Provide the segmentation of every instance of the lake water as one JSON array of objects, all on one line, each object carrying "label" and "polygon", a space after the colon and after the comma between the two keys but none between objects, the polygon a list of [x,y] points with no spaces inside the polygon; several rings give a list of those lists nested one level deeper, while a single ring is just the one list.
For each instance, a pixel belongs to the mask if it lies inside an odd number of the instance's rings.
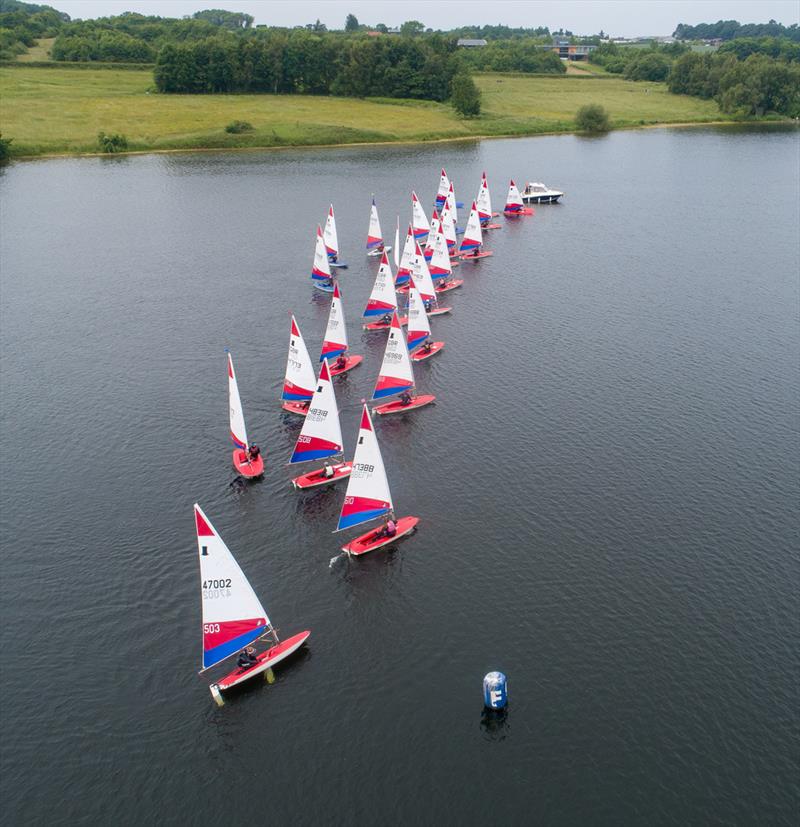
[{"label": "lake water", "polygon": [[[7,824],[278,823],[296,825],[473,825],[791,824],[798,813],[799,359],[798,131],[692,129],[623,132],[592,140],[568,136],[464,144],[62,160],[15,164],[0,173],[2,264],[2,801]],[[365,363],[336,385],[348,455],[355,444],[360,399],[372,392],[384,335],[362,335],[359,318],[378,264],[363,251],[372,192],[388,237],[398,212],[408,222],[412,188],[429,210],[443,164],[461,200],[470,202],[486,169],[497,210],[509,178],[543,180],[567,193],[565,200],[489,235],[495,257],[459,268],[466,286],[448,295],[453,314],[432,320],[445,351],[417,369],[418,388],[437,395],[436,406],[376,425],[398,513],[420,515],[420,531],[393,551],[329,565],[343,537],[333,533],[344,487],[298,496],[285,465],[301,423],[278,409],[292,311],[314,355],[319,349],[329,301],[309,283],[315,229],[333,200],[346,270],[341,275],[352,349]],[[283,636],[311,628],[309,651],[279,668],[272,687],[258,681],[217,709],[199,670],[201,638],[193,501],[201,504],[241,564]],[[240,493],[231,488],[224,347],[233,351],[250,434],[267,453],[267,476]],[[492,668],[507,672],[511,704],[504,721],[482,715],[481,677]]]}]

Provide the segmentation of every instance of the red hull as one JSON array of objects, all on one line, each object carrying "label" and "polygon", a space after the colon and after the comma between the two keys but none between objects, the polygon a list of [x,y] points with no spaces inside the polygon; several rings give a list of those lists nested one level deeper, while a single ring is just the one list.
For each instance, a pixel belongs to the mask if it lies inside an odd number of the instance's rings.
[{"label": "red hull", "polygon": [[431,403],[435,400],[436,396],[429,394],[425,394],[412,397],[412,401],[408,404],[404,405],[398,400],[383,404],[374,408],[373,412],[378,415],[385,415],[402,413],[422,407]]},{"label": "red hull", "polygon": [[435,308],[425,312],[428,317],[429,317],[442,315],[451,312],[452,308],[448,306],[449,307],[441,307]]},{"label": "red hull", "polygon": [[292,480],[293,486],[297,489],[305,490],[327,484],[331,484],[348,477],[352,470],[352,463],[340,463],[331,467],[334,469],[334,475],[330,477],[319,476],[322,473],[319,469],[297,477]]},{"label": "red hull", "polygon": [[238,668],[214,684],[218,690],[223,691],[228,689],[263,672],[287,657],[303,645],[310,635],[310,631],[304,631],[277,644],[266,651],[257,655],[258,662],[248,669]]},{"label": "red hull", "polygon": [[310,402],[298,402],[284,401],[281,405],[282,409],[287,412],[297,414],[305,417],[308,411]]},{"label": "red hull", "polygon": [[343,551],[354,556],[358,556],[391,544],[414,531],[419,521],[419,517],[411,516],[400,517],[396,522],[397,528],[395,535],[389,538],[385,537],[377,537],[377,531],[373,530],[356,538],[342,547]]},{"label": "red hull", "polygon": [[444,342],[433,342],[431,349],[427,351],[420,349],[415,352],[411,355],[411,359],[417,362],[422,361],[441,351],[444,346]]},{"label": "red hull", "polygon": [[464,283],[463,279],[452,279],[441,284],[436,286],[435,289],[436,293],[443,293],[461,287]]},{"label": "red hull", "polygon": [[507,217],[527,216],[531,216],[535,214],[535,212],[532,208],[526,207],[518,211],[504,211],[504,215]]},{"label": "red hull", "polygon": [[264,472],[264,460],[261,454],[254,462],[248,462],[245,453],[242,449],[236,448],[232,452],[233,465],[239,474],[247,478],[256,478],[262,476]]},{"label": "red hull", "polygon": [[482,251],[477,254],[463,254],[460,259],[465,262],[466,261],[475,260],[485,258],[493,255],[493,251]]},{"label": "red hull", "polygon": [[[487,224],[482,226],[482,229],[487,230],[501,229],[502,225],[494,223],[489,223]],[[497,215],[496,212],[495,215]]]},{"label": "red hull", "polygon": [[330,372],[331,376],[337,376],[347,372],[360,364],[363,360],[363,356],[359,355],[346,356],[346,361],[344,366],[339,368],[335,367],[335,362],[329,364]]},{"label": "red hull", "polygon": [[[375,322],[363,325],[363,329],[369,331],[387,330],[391,327],[391,323]],[[401,326],[406,326],[408,322],[408,317],[401,317],[399,320]]]}]

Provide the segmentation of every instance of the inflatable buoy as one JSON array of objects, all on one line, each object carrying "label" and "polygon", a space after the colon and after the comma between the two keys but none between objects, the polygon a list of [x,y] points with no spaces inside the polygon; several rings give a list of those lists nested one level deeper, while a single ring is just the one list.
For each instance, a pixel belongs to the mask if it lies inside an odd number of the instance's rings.
[{"label": "inflatable buoy", "polygon": [[484,703],[487,708],[498,710],[506,708],[508,699],[507,692],[507,681],[506,676],[501,672],[496,671],[486,674],[483,680],[483,687]]}]

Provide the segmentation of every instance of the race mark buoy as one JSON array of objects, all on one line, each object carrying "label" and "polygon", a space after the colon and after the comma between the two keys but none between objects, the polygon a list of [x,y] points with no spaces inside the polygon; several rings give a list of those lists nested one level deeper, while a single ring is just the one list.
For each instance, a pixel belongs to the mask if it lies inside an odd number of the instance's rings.
[{"label": "race mark buoy", "polygon": [[487,708],[498,710],[505,708],[508,700],[507,691],[507,678],[502,672],[494,671],[486,674],[483,680],[483,687],[484,703]]}]

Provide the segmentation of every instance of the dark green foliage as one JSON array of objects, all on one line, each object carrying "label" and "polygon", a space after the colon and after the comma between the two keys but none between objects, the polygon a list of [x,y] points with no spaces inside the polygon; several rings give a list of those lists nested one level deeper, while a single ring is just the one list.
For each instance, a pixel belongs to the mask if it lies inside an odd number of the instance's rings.
[{"label": "dark green foliage", "polygon": [[485,25],[483,26],[467,26],[452,30],[450,34],[458,38],[467,38],[493,40],[503,40],[537,38],[540,43],[547,43],[550,39],[550,30],[546,27],[539,27],[531,29],[525,28],[513,28],[503,25]]},{"label": "dark green foliage", "polygon": [[483,47],[462,50],[460,54],[463,63],[476,71],[493,71],[564,74],[566,70],[564,64],[554,52],[531,40],[519,40],[495,41]]},{"label": "dark green foliage", "polygon": [[668,87],[671,92],[715,99],[724,113],[751,116],[773,112],[791,117],[800,117],[800,63],[786,60],[777,60],[764,54],[751,54],[744,60],[737,60],[734,53],[720,50],[715,54],[700,55],[695,53],[684,54],[675,62],[668,80]]},{"label": "dark green foliage", "polygon": [[412,36],[424,33],[425,28],[424,24],[415,20],[403,22],[400,28],[400,33],[405,36]]},{"label": "dark green foliage", "polygon": [[69,16],[48,6],[24,3],[17,0],[0,0],[0,60],[12,60],[35,44],[37,38],[55,36],[65,22],[69,21]]},{"label": "dark green foliage", "polygon": [[2,133],[0,133],[0,164],[7,162],[10,158],[11,154],[10,145],[14,139],[6,138],[2,138]]},{"label": "dark green foliage", "polygon": [[576,126],[580,131],[588,133],[601,133],[609,131],[610,127],[610,119],[608,113],[602,105],[598,104],[588,104],[580,108],[576,115]]},{"label": "dark green foliage", "polygon": [[213,25],[228,29],[235,31],[251,28],[254,18],[249,14],[216,9],[195,12],[193,19],[207,21]]},{"label": "dark green foliage", "polygon": [[669,74],[672,62],[668,56],[649,50],[639,50],[640,53],[627,63],[624,70],[624,76],[628,79],[637,81],[663,82]]},{"label": "dark green foliage", "polygon": [[717,53],[722,54],[733,54],[740,60],[744,60],[752,54],[762,54],[777,59],[793,62],[800,62],[800,42],[794,41],[784,37],[765,37],[761,38],[737,38],[721,45]]},{"label": "dark green foliage", "polygon": [[346,18],[345,27],[345,31],[349,33],[357,32],[360,29],[358,19],[352,14],[348,14]]},{"label": "dark green foliage", "polygon": [[254,129],[251,123],[239,120],[236,120],[226,125],[225,130],[227,133],[234,134],[240,134],[253,131]]},{"label": "dark green foliage", "polygon": [[800,43],[800,27],[796,24],[786,27],[774,20],[764,24],[741,24],[735,20],[721,20],[714,23],[703,23],[693,26],[680,23],[672,35],[679,40],[694,40],[715,39],[730,40],[736,38],[785,37]]},{"label": "dark green foliage", "polygon": [[451,85],[451,103],[456,111],[463,116],[468,117],[474,117],[480,115],[481,105],[481,99],[480,92],[469,74],[464,71],[454,76]]},{"label": "dark green foliage", "polygon": [[103,153],[114,153],[126,151],[128,147],[127,139],[124,135],[118,134],[109,135],[101,131],[98,134],[98,145]]},{"label": "dark green foliage", "polygon": [[110,31],[100,30],[81,37],[61,36],[57,37],[51,50],[52,59],[58,61],[88,61],[152,63],[155,58],[155,50],[142,40],[120,31]]}]

